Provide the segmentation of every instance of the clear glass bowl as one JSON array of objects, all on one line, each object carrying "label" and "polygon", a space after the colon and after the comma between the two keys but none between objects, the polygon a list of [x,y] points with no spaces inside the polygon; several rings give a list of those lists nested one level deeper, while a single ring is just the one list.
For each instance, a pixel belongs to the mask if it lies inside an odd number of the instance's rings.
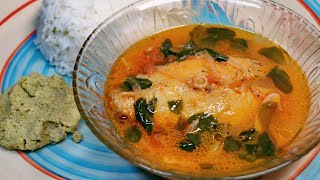
[{"label": "clear glass bowl", "polygon": [[[103,22],[90,36],[84,44],[78,56],[73,74],[73,85],[76,102],[83,118],[91,130],[102,142],[119,155],[136,165],[148,171],[164,177],[177,179],[190,177],[191,178],[249,178],[263,175],[287,165],[304,155],[319,144],[320,138],[320,45],[320,32],[310,23],[298,14],[289,9],[270,0],[241,0],[235,1],[223,0],[146,0],[140,1],[125,8],[116,13]],[[213,24],[221,24],[238,27],[261,35],[268,38],[278,44],[290,54],[299,64],[307,77],[312,94],[310,114],[302,129],[285,152],[281,153],[277,158],[255,167],[238,172],[230,172],[222,177],[211,174],[199,174],[190,171],[172,170],[166,170],[156,164],[152,164],[139,155],[118,136],[112,123],[109,119],[104,107],[104,84],[113,63],[127,48],[142,38],[163,30],[177,26],[200,23]]]}]

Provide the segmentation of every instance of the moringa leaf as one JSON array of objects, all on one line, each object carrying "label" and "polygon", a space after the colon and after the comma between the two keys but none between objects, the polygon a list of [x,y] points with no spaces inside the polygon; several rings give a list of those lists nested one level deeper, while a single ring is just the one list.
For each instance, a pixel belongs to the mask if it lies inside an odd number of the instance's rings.
[{"label": "moringa leaf", "polygon": [[234,152],[240,150],[242,144],[241,143],[241,142],[232,136],[227,136],[224,141],[224,145],[223,149],[227,152],[229,153],[230,152]]},{"label": "moringa leaf", "polygon": [[268,133],[265,132],[261,134],[258,138],[258,145],[262,147],[262,155],[265,156],[274,156],[275,154],[275,146],[271,140],[268,134]]},{"label": "moringa leaf", "polygon": [[182,111],[183,107],[183,101],[181,100],[177,100],[173,101],[168,101],[168,104],[170,111],[176,114],[178,114]]},{"label": "moringa leaf", "polygon": [[208,52],[210,55],[211,56],[217,61],[220,62],[224,62],[228,60],[229,58],[228,56],[217,52],[213,50],[208,48],[204,48],[204,50]]},{"label": "moringa leaf", "polygon": [[258,145],[256,144],[245,144],[245,149],[248,154],[256,155]]},{"label": "moringa leaf", "polygon": [[186,135],[189,140],[196,146],[198,146],[201,142],[201,134],[198,132],[191,132],[193,133],[189,133]]},{"label": "moringa leaf", "polygon": [[170,40],[171,39],[166,39],[165,42],[163,42],[161,49],[162,52],[165,57],[171,56],[175,56],[177,61],[179,62],[184,60],[189,56],[193,56],[197,53],[203,51],[205,51],[209,53],[209,55],[213,57],[216,61],[221,62],[227,61],[227,60],[229,57],[225,55],[215,51],[209,48],[196,48],[192,40],[188,41],[189,42],[185,45],[184,49],[178,52],[172,50],[172,44]]},{"label": "moringa leaf", "polygon": [[202,25],[199,25],[192,30],[190,34],[192,42],[199,48],[210,48],[216,44],[218,42],[216,41],[225,40],[231,40],[235,37],[236,33],[232,30],[227,28],[209,27],[206,27]]},{"label": "moringa leaf", "polygon": [[160,49],[164,56],[167,57],[170,55],[174,55],[175,57],[176,53],[173,51],[172,50],[173,46],[172,43],[170,39],[166,39],[162,44],[162,45]]},{"label": "moringa leaf", "polygon": [[286,94],[292,92],[293,88],[292,84],[291,83],[290,79],[287,73],[283,70],[278,67],[280,66],[276,66],[266,75],[272,79],[276,87],[281,91]]},{"label": "moringa leaf", "polygon": [[137,121],[141,123],[145,130],[150,134],[151,134],[153,127],[153,117],[155,110],[155,106],[157,99],[155,98],[153,98],[148,104],[145,98],[139,98],[134,104],[136,119]]},{"label": "moringa leaf", "polygon": [[191,152],[196,149],[196,145],[193,143],[187,140],[182,140],[184,141],[179,142],[179,148],[185,151],[190,152]]},{"label": "moringa leaf", "polygon": [[197,126],[200,130],[205,131],[209,130],[215,126],[218,120],[218,119],[207,113],[199,113],[195,114],[188,119],[188,123],[191,124],[192,122],[193,121],[198,119],[199,121],[199,122]]},{"label": "moringa leaf", "polygon": [[211,43],[213,42],[207,42],[203,39],[205,39],[209,37],[206,27],[202,25],[198,25],[200,26],[196,26],[190,33],[191,41],[194,43],[192,44],[198,48],[203,48],[208,47],[213,44]]},{"label": "moringa leaf", "polygon": [[210,34],[209,35],[210,37],[218,40],[222,40],[226,39],[230,40],[234,38],[236,34],[233,30],[226,28],[208,27],[210,28],[207,28],[206,32]]},{"label": "moringa leaf", "polygon": [[188,50],[192,50],[196,49],[194,42],[191,40],[190,40],[185,44],[184,49]]},{"label": "moringa leaf", "polygon": [[140,138],[141,140],[142,134],[142,133],[139,127],[140,126],[134,125],[132,126],[127,129],[126,130],[124,135],[125,139],[131,142],[135,143],[139,142]]},{"label": "moringa leaf", "polygon": [[246,130],[240,133],[239,135],[239,139],[244,142],[246,142],[252,140],[253,140],[253,139],[255,136],[256,130],[253,128]]},{"label": "moringa leaf", "polygon": [[137,84],[138,85],[142,88],[140,89],[146,89],[152,86],[152,82],[149,80],[144,78],[130,77],[126,79],[120,87],[121,90],[127,92],[132,91],[134,86]]},{"label": "moringa leaf", "polygon": [[234,39],[233,39],[229,42],[231,42],[231,47],[237,49],[244,51],[248,49],[248,45],[246,40],[242,38],[236,38]]},{"label": "moringa leaf", "polygon": [[260,54],[275,62],[276,63],[281,64],[285,64],[285,58],[283,54],[283,50],[277,47],[273,46],[268,48],[263,48],[259,50],[259,54]]}]

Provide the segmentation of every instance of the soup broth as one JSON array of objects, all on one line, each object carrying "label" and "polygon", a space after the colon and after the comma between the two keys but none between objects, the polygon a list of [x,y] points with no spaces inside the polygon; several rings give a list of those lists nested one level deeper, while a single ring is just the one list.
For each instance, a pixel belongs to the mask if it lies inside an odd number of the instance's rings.
[{"label": "soup broth", "polygon": [[245,169],[276,157],[278,153],[285,149],[302,127],[308,115],[310,104],[310,90],[302,71],[294,60],[282,49],[272,42],[258,35],[242,30],[229,27],[206,25],[189,25],[163,31],[141,40],[126,50],[113,65],[105,85],[105,107],[120,136],[132,146],[138,154],[152,163],[160,165],[166,169],[182,169],[197,172],[210,172],[218,174]]}]

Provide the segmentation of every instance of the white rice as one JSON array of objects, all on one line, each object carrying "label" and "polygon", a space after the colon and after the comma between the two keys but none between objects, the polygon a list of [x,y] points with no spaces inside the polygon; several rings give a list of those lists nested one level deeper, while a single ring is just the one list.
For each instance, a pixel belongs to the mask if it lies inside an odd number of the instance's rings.
[{"label": "white rice", "polygon": [[121,8],[138,0],[44,0],[36,26],[37,30],[37,37],[35,41],[40,50],[50,64],[54,66],[57,72],[63,75],[71,76],[76,58],[83,43],[94,29],[104,20],[110,15]]}]

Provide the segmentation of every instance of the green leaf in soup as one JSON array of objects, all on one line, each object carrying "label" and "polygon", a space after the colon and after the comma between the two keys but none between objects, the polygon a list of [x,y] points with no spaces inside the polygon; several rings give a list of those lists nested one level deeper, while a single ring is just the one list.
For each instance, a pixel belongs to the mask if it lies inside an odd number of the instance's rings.
[{"label": "green leaf in soup", "polygon": [[155,98],[153,98],[148,104],[145,98],[139,98],[134,104],[136,119],[137,121],[141,123],[145,130],[150,134],[151,134],[153,127],[153,117],[155,110],[155,106],[157,99]]},{"label": "green leaf in soup", "polygon": [[183,107],[183,101],[181,100],[177,100],[173,101],[168,101],[168,104],[170,111],[176,114],[178,114],[182,111]]},{"label": "green leaf in soup", "polygon": [[201,142],[201,134],[198,132],[192,132],[190,133],[189,133],[186,135],[189,140],[196,146],[198,146]]},{"label": "green leaf in soup", "polygon": [[190,152],[191,152],[196,149],[196,145],[190,141],[186,140],[182,140],[184,141],[179,142],[179,148],[185,151]]},{"label": "green leaf in soup", "polygon": [[200,130],[205,131],[212,129],[216,124],[218,122],[217,118],[216,118],[211,115],[207,113],[199,113],[195,114],[188,119],[188,123],[191,124],[192,122],[193,121],[198,119],[199,121],[198,125],[197,126]]},{"label": "green leaf in soup", "polygon": [[224,62],[228,60],[229,58],[228,56],[217,52],[213,50],[208,48],[204,48],[204,50],[208,52],[210,56],[214,58],[216,61],[220,62]]},{"label": "green leaf in soup", "polygon": [[275,146],[271,140],[268,134],[268,133],[265,132],[261,134],[258,138],[258,144],[260,147],[261,145],[262,155],[267,157],[272,156],[276,155],[275,154]]},{"label": "green leaf in soup", "polygon": [[287,73],[283,70],[278,67],[280,66],[276,66],[266,75],[272,79],[276,87],[281,91],[286,94],[292,92],[293,88],[292,84],[291,83],[290,78]]},{"label": "green leaf in soup", "polygon": [[186,44],[184,49],[178,52],[179,51],[176,51],[172,50],[173,46],[170,40],[171,39],[166,39],[163,43],[160,49],[161,51],[165,57],[171,56],[175,56],[177,61],[181,61],[185,59],[189,56],[193,55],[199,50],[195,49],[193,48],[195,48],[192,41],[191,40]]},{"label": "green leaf in soup", "polygon": [[179,62],[184,60],[189,56],[191,56],[195,54],[196,52],[195,50],[189,49],[185,49],[181,50],[181,51],[177,53],[177,61]]},{"label": "green leaf in soup", "polygon": [[174,127],[175,127],[176,130],[181,131],[185,129],[187,125],[187,123],[184,119],[183,117],[179,117],[178,121],[177,122]]},{"label": "green leaf in soup", "polygon": [[204,41],[202,40],[208,37],[207,28],[202,25],[198,25],[200,26],[196,26],[190,33],[191,41],[192,41],[194,46],[198,48],[202,48],[210,46],[211,45],[210,41],[208,44]]},{"label": "green leaf in soup", "polygon": [[230,40],[234,38],[236,34],[233,30],[226,28],[209,27],[207,29],[207,33],[209,33],[209,36],[218,40],[222,40],[226,39]]},{"label": "green leaf in soup", "polygon": [[216,118],[211,115],[207,116],[209,117],[204,117],[199,119],[199,122],[197,127],[203,131],[207,131],[211,129],[215,126],[217,122],[217,118]]},{"label": "green leaf in soup", "polygon": [[259,54],[260,54],[275,62],[276,63],[281,64],[285,64],[285,55],[284,57],[282,49],[278,48],[278,47],[273,46],[268,48],[263,48],[259,50]]},{"label": "green leaf in soup", "polygon": [[163,43],[160,49],[164,56],[167,57],[170,55],[175,55],[177,54],[173,51],[172,50],[173,46],[171,41],[170,39],[166,39]]},{"label": "green leaf in soup", "polygon": [[255,136],[256,132],[257,131],[253,128],[246,130],[240,133],[239,138],[241,140],[244,142],[250,141],[251,139],[252,141]]},{"label": "green leaf in soup", "polygon": [[240,150],[242,144],[241,143],[241,142],[232,136],[227,136],[224,141],[224,145],[223,149],[227,152],[229,153],[230,152],[234,152]]},{"label": "green leaf in soup", "polygon": [[140,126],[134,125],[132,126],[127,129],[126,130],[124,135],[125,139],[131,142],[135,143],[139,142],[140,138],[141,140],[142,134],[142,133],[139,127]]},{"label": "green leaf in soup", "polygon": [[133,91],[133,87],[136,85],[138,85],[142,88],[140,89],[146,89],[151,87],[152,86],[152,82],[148,79],[142,78],[132,77],[130,77],[128,78],[124,81],[120,87],[121,90],[123,91],[130,92],[128,91]]},{"label": "green leaf in soup", "polygon": [[210,27],[206,27],[202,25],[200,25],[196,27],[190,32],[192,42],[194,42],[194,45],[199,48],[209,48],[215,45],[217,41],[224,40],[233,40],[236,34],[233,30],[226,28]]},{"label": "green leaf in soup", "polygon": [[189,50],[195,50],[196,48],[194,42],[191,40],[190,40],[185,44],[184,49]]},{"label": "green leaf in soup", "polygon": [[237,38],[233,39],[229,42],[231,42],[231,47],[235,49],[238,49],[244,51],[248,49],[248,45],[246,40],[242,38]]},{"label": "green leaf in soup", "polygon": [[256,144],[245,144],[245,149],[248,154],[251,154],[256,155],[256,153],[258,145]]},{"label": "green leaf in soup", "polygon": [[208,35],[207,37],[202,39],[201,41],[204,45],[205,43],[205,47],[211,46],[216,44],[217,41],[224,40],[231,40],[235,37],[236,33],[233,30],[225,28],[207,27],[206,33],[207,31]]}]

